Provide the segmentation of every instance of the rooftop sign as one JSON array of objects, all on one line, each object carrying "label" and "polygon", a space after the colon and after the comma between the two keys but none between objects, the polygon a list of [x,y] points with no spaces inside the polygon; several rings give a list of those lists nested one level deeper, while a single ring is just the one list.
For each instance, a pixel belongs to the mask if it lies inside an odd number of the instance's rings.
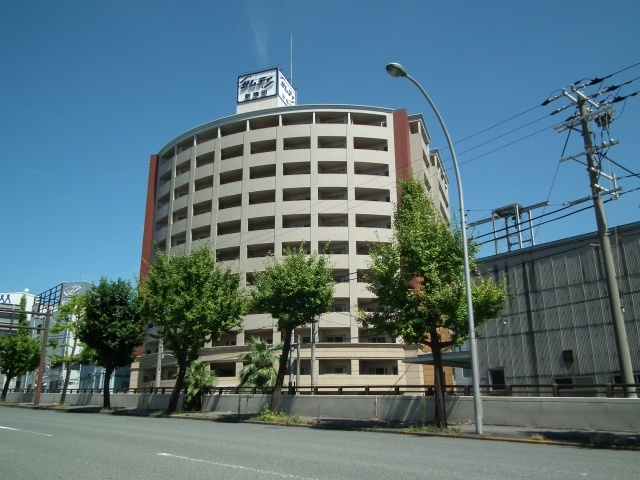
[{"label": "rooftop sign", "polygon": [[295,105],[295,91],[283,74],[278,68],[266,70],[242,75],[238,77],[237,86],[237,104],[245,103],[277,96],[284,106],[288,106]]}]

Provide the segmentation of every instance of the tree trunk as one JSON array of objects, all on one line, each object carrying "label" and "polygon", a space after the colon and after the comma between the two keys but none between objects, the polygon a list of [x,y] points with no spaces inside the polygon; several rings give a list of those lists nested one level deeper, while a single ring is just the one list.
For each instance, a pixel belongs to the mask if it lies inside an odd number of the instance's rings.
[{"label": "tree trunk", "polygon": [[290,328],[283,331],[284,338],[282,354],[279,363],[278,373],[272,395],[270,408],[271,412],[278,412],[281,398],[281,393],[287,366],[290,347],[291,343],[290,340],[291,334],[293,330]]},{"label": "tree trunk", "polygon": [[105,367],[105,376],[103,384],[103,409],[111,409],[110,400],[110,382],[111,376],[114,370],[114,368],[110,366]]},{"label": "tree trunk", "polygon": [[181,392],[183,388],[184,384],[184,380],[186,373],[187,366],[187,362],[186,358],[184,359],[178,359],[178,372],[175,384],[171,395],[167,412],[172,413],[176,411]]},{"label": "tree trunk", "polygon": [[6,379],[2,392],[0,399],[3,402],[7,401],[6,400],[7,395],[10,382],[11,381],[13,377],[11,373],[9,371],[6,375]]},{"label": "tree trunk", "polygon": [[[434,361],[434,387],[435,409],[435,424],[436,428],[447,428],[447,422],[444,395],[445,385],[442,358],[441,344],[437,340],[432,342],[431,348]],[[434,335],[432,335],[432,339],[434,339]]]},{"label": "tree trunk", "polygon": [[77,337],[74,336],[74,342],[69,355],[66,367],[65,378],[60,400],[59,405],[65,405],[66,395],[70,379],[71,368],[73,363],[75,350],[77,345]]}]

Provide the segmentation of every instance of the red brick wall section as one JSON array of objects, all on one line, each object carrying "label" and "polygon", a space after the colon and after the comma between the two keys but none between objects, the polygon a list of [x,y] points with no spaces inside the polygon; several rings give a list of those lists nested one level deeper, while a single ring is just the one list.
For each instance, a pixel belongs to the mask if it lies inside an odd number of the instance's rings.
[{"label": "red brick wall section", "polygon": [[[145,214],[143,235],[142,244],[142,250],[139,281],[141,281],[145,278],[152,260],[154,245],[153,241],[154,225],[154,221],[156,202],[157,174],[159,162],[159,155],[150,155],[149,168]],[[140,357],[143,352],[144,346],[139,346],[134,355]]]},{"label": "red brick wall section", "polygon": [[394,137],[395,151],[395,158],[396,178],[406,178],[408,177],[411,164],[410,149],[410,136],[408,115],[405,109],[400,109],[393,112]]},{"label": "red brick wall section", "polygon": [[142,252],[140,270],[140,280],[142,281],[148,272],[150,264],[152,260],[154,245],[153,241],[155,209],[156,205],[156,197],[157,175],[159,160],[158,155],[151,155],[149,163],[149,169],[146,204],[144,226],[142,246]]}]

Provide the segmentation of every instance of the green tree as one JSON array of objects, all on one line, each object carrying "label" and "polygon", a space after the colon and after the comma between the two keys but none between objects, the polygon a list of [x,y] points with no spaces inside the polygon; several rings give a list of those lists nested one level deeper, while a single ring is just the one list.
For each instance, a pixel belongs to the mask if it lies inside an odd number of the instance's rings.
[{"label": "green tree", "polygon": [[[394,235],[391,244],[377,243],[370,251],[371,258],[370,273],[365,279],[369,284],[368,288],[378,297],[381,310],[371,314],[361,313],[360,321],[365,327],[394,336],[401,337],[406,344],[426,344],[432,351],[434,363],[435,423],[440,429],[447,426],[444,399],[445,384],[442,357],[443,349],[459,344],[469,336],[465,287],[462,237],[459,230],[451,230],[449,225],[441,216],[421,183],[414,179],[399,180],[400,198],[394,210]],[[497,316],[504,307],[506,294],[504,286],[474,275],[472,289],[475,323],[479,325]],[[471,241],[469,247],[471,268],[475,271],[475,266],[471,260],[478,248]]]},{"label": "green tree", "polygon": [[248,343],[250,350],[238,358],[245,364],[239,374],[240,383],[239,387],[253,387],[261,389],[271,388],[275,385],[277,376],[277,371],[274,366],[279,360],[280,355],[276,354],[282,349],[282,344],[276,344],[270,345],[265,340],[253,337]]},{"label": "green tree", "polygon": [[185,381],[187,388],[187,394],[185,402],[184,409],[194,411],[202,409],[202,405],[203,395],[207,393],[217,378],[215,372],[211,370],[209,365],[203,362],[196,360],[189,365],[185,377]]},{"label": "green tree", "polygon": [[110,379],[113,372],[118,368],[126,366],[132,362],[136,349],[141,346],[144,338],[144,321],[138,311],[138,294],[129,282],[119,279],[115,281],[110,281],[103,277],[97,285],[93,285],[85,294],[85,305],[84,315],[78,319],[76,329],[78,339],[94,351],[96,364],[105,368],[105,374],[103,390],[103,408],[110,408]]},{"label": "green tree", "polygon": [[277,322],[277,326],[283,337],[283,347],[270,407],[272,412],[278,411],[291,342],[290,337],[295,328],[302,327],[316,322],[319,316],[329,311],[333,302],[334,283],[332,277],[332,269],[329,256],[316,254],[307,255],[303,244],[296,250],[285,250],[284,255],[280,260],[271,255],[266,259],[264,272],[254,272],[254,284],[252,290],[254,306],[257,310],[269,313]]},{"label": "green tree", "polygon": [[[65,404],[72,366],[77,363],[84,364],[94,359],[92,350],[80,342],[77,335],[77,327],[78,323],[82,318],[85,311],[84,307],[85,299],[85,295],[73,295],[70,300],[59,307],[55,323],[50,330],[50,334],[53,336],[62,334],[65,330],[70,333],[70,342],[66,339],[50,338],[49,342],[49,346],[54,349],[61,349],[64,355],[50,354],[51,362],[65,365],[65,377],[61,394],[60,401],[61,406]],[[82,349],[78,352],[79,347]]]},{"label": "green tree", "polygon": [[164,347],[171,351],[175,357],[178,365],[178,372],[175,385],[170,399],[168,411],[173,413],[177,408],[180,393],[184,386],[184,380],[188,366],[198,358],[201,345],[208,340],[218,340],[223,333],[238,332],[241,327],[242,317],[249,309],[249,300],[244,291],[240,290],[240,279],[238,275],[217,265],[206,245],[199,249],[188,254],[166,256],[160,251],[140,287],[142,310],[147,321],[156,320],[159,327],[158,336],[162,339]]},{"label": "green tree", "polygon": [[[41,343],[36,339],[31,337],[27,328],[19,328],[15,334],[0,335],[0,371],[5,377],[5,383],[3,387],[0,400],[5,402],[10,382],[13,378],[24,374],[37,368],[39,363],[41,352]],[[24,327],[28,327],[28,323],[26,311],[26,298],[24,295],[20,301],[20,312],[18,316],[18,326]]]}]

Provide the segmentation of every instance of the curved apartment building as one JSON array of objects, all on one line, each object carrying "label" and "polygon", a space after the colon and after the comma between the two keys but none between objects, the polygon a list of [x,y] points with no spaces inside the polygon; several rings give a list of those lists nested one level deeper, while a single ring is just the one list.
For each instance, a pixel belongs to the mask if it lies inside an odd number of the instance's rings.
[{"label": "curved apartment building", "polygon": [[[331,250],[336,283],[333,310],[319,319],[315,362],[318,386],[423,384],[422,366],[403,364],[403,359],[417,355],[417,346],[405,346],[396,339],[364,330],[357,322],[357,310],[373,311],[379,306],[362,279],[369,265],[369,249],[372,243],[391,240],[393,203],[397,199],[396,180],[410,171],[424,181],[444,217],[449,219],[448,180],[437,150],[429,150],[429,135],[421,115],[409,116],[404,110],[342,105],[306,105],[248,111],[199,126],[173,139],[156,155],[151,155],[143,245],[142,275],[156,248],[166,252],[185,252],[207,243],[214,250],[218,260],[239,273],[246,284],[250,284],[254,272],[262,270],[264,258],[270,251],[279,256],[285,247],[297,247],[304,241],[310,250]],[[236,385],[242,364],[237,360],[251,336],[278,343],[281,339],[271,315],[252,312],[245,317],[243,334],[226,336],[201,348],[201,360],[210,361],[218,376],[218,385]],[[131,387],[171,386],[178,367],[170,353],[163,355],[157,341],[150,335],[132,367]],[[294,332],[301,338],[301,386],[310,385],[310,328]],[[161,358],[160,384],[156,380],[159,354]]]}]

